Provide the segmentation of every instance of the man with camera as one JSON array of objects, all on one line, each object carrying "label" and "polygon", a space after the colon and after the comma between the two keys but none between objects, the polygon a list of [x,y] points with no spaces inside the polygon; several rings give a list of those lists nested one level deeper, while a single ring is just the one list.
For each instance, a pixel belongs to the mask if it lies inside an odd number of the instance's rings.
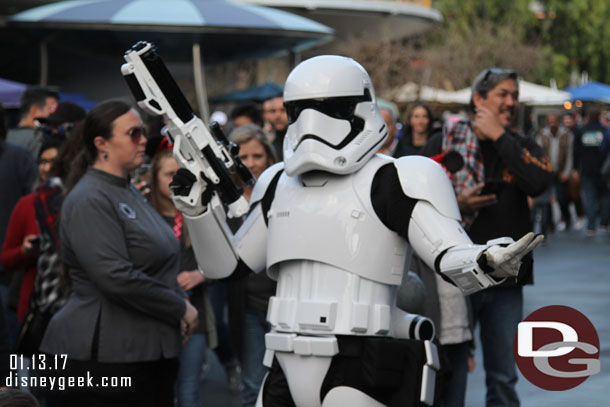
[{"label": "man with camera", "polygon": [[[456,151],[464,158],[464,166],[452,176],[452,183],[455,191],[464,227],[473,243],[482,243],[501,236],[508,236],[516,239],[533,229],[526,197],[539,195],[548,187],[552,179],[552,168],[542,150],[534,141],[515,133],[511,128],[518,111],[518,75],[514,70],[490,68],[481,72],[473,81],[470,105],[471,119],[445,124],[442,133],[430,139],[422,153],[429,156]],[[522,285],[533,283],[533,260],[530,256],[529,261],[525,261],[517,279],[512,279],[497,287],[470,295],[475,325],[480,322],[480,332],[487,386],[486,406],[519,406],[519,400],[515,388],[517,377],[512,349],[518,323],[522,320]]]}]

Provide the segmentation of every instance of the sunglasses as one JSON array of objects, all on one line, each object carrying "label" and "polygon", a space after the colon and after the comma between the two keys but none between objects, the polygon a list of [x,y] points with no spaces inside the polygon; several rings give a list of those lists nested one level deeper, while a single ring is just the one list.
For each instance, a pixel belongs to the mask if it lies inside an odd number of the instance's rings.
[{"label": "sunglasses", "polygon": [[515,71],[510,69],[496,68],[489,68],[485,73],[482,79],[478,88],[487,89],[489,88],[489,82],[496,78],[494,77],[500,76],[517,80],[518,75]]},{"label": "sunglasses", "polygon": [[147,135],[146,128],[142,126],[138,126],[140,127],[134,127],[129,130],[127,134],[128,134],[131,139],[133,143],[138,143],[141,139],[141,137],[145,137],[146,139]]}]

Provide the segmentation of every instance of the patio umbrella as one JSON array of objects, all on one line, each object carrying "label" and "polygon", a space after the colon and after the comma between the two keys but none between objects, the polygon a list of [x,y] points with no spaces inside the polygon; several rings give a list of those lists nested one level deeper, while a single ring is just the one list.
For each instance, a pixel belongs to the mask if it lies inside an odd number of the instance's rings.
[{"label": "patio umbrella", "polygon": [[8,20],[11,26],[31,29],[40,35],[43,59],[41,78],[45,78],[45,44],[48,39],[72,44],[79,49],[90,50],[108,55],[120,55],[137,41],[144,40],[155,43],[162,51],[164,59],[184,59],[186,52],[184,44],[188,44],[192,54],[195,82],[200,110],[204,110],[205,99],[201,69],[201,55],[209,61],[222,61],[267,56],[282,52],[296,52],[332,38],[332,29],[311,20],[280,10],[222,0],[71,0],[37,7],[14,15]]},{"label": "patio umbrella", "polygon": [[[29,85],[22,83],[0,78],[0,104],[6,108],[16,108],[20,107],[21,99],[23,93],[27,89]],[[88,111],[96,104],[83,95],[78,93],[64,92],[60,92],[59,95],[61,101],[68,101],[76,103]]]},{"label": "patio umbrella", "polygon": [[8,80],[0,78],[0,103],[3,107],[8,108],[14,108],[20,106],[20,101],[22,93],[26,89],[27,85],[21,83]]},{"label": "patio umbrella", "polygon": [[564,91],[571,93],[572,100],[576,100],[596,102],[610,103],[610,86],[602,83],[596,82],[590,82],[583,85],[576,87],[568,88]]}]

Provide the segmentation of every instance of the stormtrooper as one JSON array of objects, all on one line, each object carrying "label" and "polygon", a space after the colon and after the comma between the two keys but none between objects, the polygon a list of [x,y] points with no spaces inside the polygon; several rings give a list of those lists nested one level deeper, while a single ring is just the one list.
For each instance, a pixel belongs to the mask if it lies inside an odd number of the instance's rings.
[{"label": "stormtrooper", "polygon": [[[467,295],[518,276],[522,258],[543,239],[529,234],[515,242],[507,237],[474,246],[463,229],[453,189],[443,167],[428,158],[414,156],[395,159],[375,153],[387,137],[387,128],[377,108],[373,86],[367,72],[354,60],[339,56],[319,56],[300,63],[290,74],[285,84],[284,100],[290,123],[283,144],[284,162],[271,167],[259,177],[251,197],[249,211],[240,229],[233,235],[226,226],[225,209],[217,193],[206,189],[205,178],[181,170],[173,184],[176,203],[184,213],[199,265],[206,276],[217,279],[248,272],[264,272],[277,281],[277,294],[270,300],[267,317],[273,328],[266,336],[265,364],[270,368],[259,394],[257,406],[342,406],[433,405],[435,372],[440,367],[433,340],[434,326],[428,319],[404,311],[396,305],[398,289],[404,283],[411,251]],[[183,199],[195,186],[199,196],[194,202]]]}]

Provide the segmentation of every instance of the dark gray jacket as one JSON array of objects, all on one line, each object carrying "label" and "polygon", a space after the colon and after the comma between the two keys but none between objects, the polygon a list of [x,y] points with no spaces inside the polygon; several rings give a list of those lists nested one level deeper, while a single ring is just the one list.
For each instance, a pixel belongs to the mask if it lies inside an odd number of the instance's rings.
[{"label": "dark gray jacket", "polygon": [[185,311],[184,292],[178,287],[177,276],[179,269],[179,244],[171,229],[136,189],[129,185],[128,180],[91,168],[66,197],[61,211],[60,236],[63,260],[69,271],[72,287],[68,301],[52,319],[41,344],[41,351],[52,354],[67,354],[71,359],[118,363],[147,361],[177,357],[181,346],[179,323]]}]

